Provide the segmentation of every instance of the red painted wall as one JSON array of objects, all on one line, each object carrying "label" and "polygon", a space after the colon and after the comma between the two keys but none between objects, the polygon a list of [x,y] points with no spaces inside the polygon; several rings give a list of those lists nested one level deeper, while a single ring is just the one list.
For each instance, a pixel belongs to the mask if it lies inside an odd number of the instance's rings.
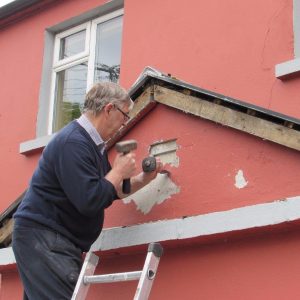
[{"label": "red painted wall", "polygon": [[[300,105],[299,98],[300,79],[280,81],[274,77],[274,64],[293,58],[292,1],[254,1],[244,2],[228,1],[224,2],[215,0],[203,3],[195,0],[189,0],[183,6],[181,1],[147,1],[125,0],[125,9],[121,74],[121,83],[127,87],[131,86],[145,66],[150,65],[200,87],[211,90],[299,118]],[[19,143],[35,138],[36,123],[43,54],[44,34],[45,29],[104,3],[100,1],[68,1],[54,3],[38,13],[0,29],[1,69],[0,78],[2,85],[0,92],[1,105],[0,122],[0,164],[1,168],[0,181],[2,185],[0,211],[6,209],[25,189],[40,155],[23,156],[18,153]],[[264,200],[272,200],[273,191],[264,193]],[[262,192],[257,193],[254,201],[262,197]]]},{"label": "red painted wall", "polygon": [[[159,1],[125,0],[125,8],[121,73],[121,84],[128,88],[132,85],[145,66],[152,66],[194,85],[292,116],[300,118],[300,103],[299,99],[300,77],[282,81],[275,78],[274,69],[276,64],[293,58],[292,0],[242,1],[205,1],[189,0],[184,2],[172,0]],[[133,203],[125,205],[120,201],[107,211],[105,226],[120,226],[218,211],[300,195],[298,180],[300,156],[298,152],[226,127],[188,115],[163,105],[159,105],[123,138],[136,138],[140,144],[137,153],[139,161],[147,154],[148,145],[155,141],[175,137],[180,147],[177,153],[180,161],[179,168],[169,168],[172,173],[171,178],[181,189],[180,193],[153,208],[149,214],[145,215],[138,211]],[[299,264],[297,258],[300,246],[298,234],[292,232],[219,244],[186,246],[178,249],[168,249],[162,261],[151,299],[245,299],[298,299]],[[0,30],[0,79],[1,83],[0,96],[1,101],[0,118],[0,211],[4,211],[25,189],[38,160],[40,154],[19,155],[19,143],[35,138],[45,29],[102,4],[107,1],[91,0],[67,0],[56,2],[34,14]],[[140,268],[145,256],[141,254],[135,256],[103,257],[103,272],[117,271],[115,267],[125,270]],[[20,299],[21,286],[15,271],[7,271],[2,274],[1,299]],[[124,295],[122,299],[131,299],[135,289],[135,283],[121,283],[122,288],[112,288],[108,286],[91,290],[90,300],[102,293],[104,299],[120,299],[120,289]],[[236,172],[241,169],[249,185],[243,189],[237,189],[234,185]]]},{"label": "red painted wall", "polygon": [[124,36],[122,80],[128,87],[133,83],[144,66],[149,65],[157,68],[178,78],[200,87],[214,91],[296,117],[300,116],[299,95],[300,83],[299,79],[294,80],[282,81],[275,78],[274,65],[293,58],[292,0],[243,1],[227,0],[200,1],[196,0],[178,1],[169,0],[163,1],[156,0],[150,1],[128,0],[125,4],[125,27]]},{"label": "red painted wall", "polygon": [[1,68],[0,77],[1,86],[0,93],[1,104],[0,115],[0,181],[1,185],[0,194],[0,211],[4,211],[26,188],[37,162],[39,155],[24,156],[19,154],[19,143],[30,140],[35,138],[41,76],[44,46],[44,37],[45,29],[91,9],[106,2],[97,0],[91,1],[75,1],[65,0],[47,6],[45,10],[40,10],[31,16],[0,29],[0,64]]},{"label": "red painted wall", "polygon": [[[154,206],[150,213],[146,215],[136,210],[134,202],[124,205],[121,201],[117,202],[107,211],[106,226],[110,227],[131,224],[163,219],[181,218],[183,216],[197,215],[216,211],[220,211],[260,203],[270,202],[292,196],[300,195],[300,188],[297,180],[300,176],[300,157],[299,152],[227,127],[221,126],[212,122],[201,119],[163,105],[159,105],[146,116],[124,139],[136,138],[139,142],[137,153],[137,158],[140,162],[147,154],[148,146],[155,141],[177,138],[179,163],[179,168],[167,166],[171,173],[171,179],[181,188],[180,192],[161,204]],[[248,183],[245,188],[239,189],[235,187],[235,177],[239,169],[243,170],[244,176]]]}]

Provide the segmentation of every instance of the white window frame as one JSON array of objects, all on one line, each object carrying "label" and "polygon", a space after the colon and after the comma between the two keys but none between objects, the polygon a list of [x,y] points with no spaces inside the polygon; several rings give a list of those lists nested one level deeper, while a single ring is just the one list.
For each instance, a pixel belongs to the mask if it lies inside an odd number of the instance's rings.
[{"label": "white window frame", "polygon": [[[88,23],[85,23],[65,31],[61,33],[56,35],[55,39],[54,54],[53,67],[56,68],[69,63],[75,60],[77,60],[81,58],[87,57],[89,53],[90,35],[90,22],[86,22]],[[85,47],[84,51],[67,58],[59,60],[60,44],[61,39],[73,34],[85,30],[86,32],[85,43]]]},{"label": "white window frame", "polygon": [[[48,128],[47,132],[50,136],[53,132],[53,123],[54,111],[55,99],[56,79],[57,73],[64,70],[77,65],[84,62],[88,62],[87,77],[87,84],[86,93],[93,84],[94,78],[94,69],[96,45],[96,33],[98,24],[102,23],[117,17],[124,15],[124,10],[123,8],[97,18],[85,23],[62,32],[56,35],[55,39],[53,61],[53,67],[51,79],[51,95],[49,103],[49,107]],[[86,30],[85,46],[85,50],[70,57],[59,60],[60,44],[61,40],[67,36],[81,31]]]}]

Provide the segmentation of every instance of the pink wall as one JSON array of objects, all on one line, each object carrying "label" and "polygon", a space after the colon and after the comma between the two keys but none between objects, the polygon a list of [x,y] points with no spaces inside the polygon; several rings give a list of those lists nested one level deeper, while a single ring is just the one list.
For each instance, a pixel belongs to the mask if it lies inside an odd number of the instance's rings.
[{"label": "pink wall", "polygon": [[207,89],[296,117],[300,116],[300,109],[299,95],[300,83],[299,79],[295,80],[281,81],[275,78],[274,65],[293,58],[292,0],[244,1],[229,0],[225,1],[215,0],[202,2],[197,0],[179,1],[168,0],[164,1],[155,0],[151,1],[127,0],[125,4],[125,17],[122,80],[128,87],[134,82],[141,69],[148,65],[155,67],[178,78],[203,88]]},{"label": "pink wall", "polygon": [[[217,211],[228,210],[234,208],[277,200],[300,195],[300,188],[297,178],[300,178],[300,156],[298,152],[233,129],[228,128],[181,112],[163,105],[159,105],[146,116],[124,139],[136,138],[139,142],[137,153],[137,158],[140,162],[146,155],[150,144],[161,139],[177,138],[179,163],[179,168],[167,166],[171,173],[171,179],[181,188],[180,192],[161,204],[154,206],[150,213],[145,216],[142,212],[136,210],[133,203],[125,205],[121,202],[117,202],[107,211],[106,226],[110,227],[131,224],[163,219],[181,218],[183,216],[197,215]],[[238,170],[242,170],[245,178],[248,183],[245,188],[239,189],[235,186],[235,177]],[[176,126],[171,125],[176,121]]]},{"label": "pink wall", "polygon": [[[125,9],[121,74],[121,83],[128,89],[143,69],[149,65],[194,85],[292,116],[300,118],[299,78],[282,81],[275,78],[274,69],[276,64],[293,58],[292,0],[217,1],[125,0]],[[120,201],[108,210],[105,226],[120,226],[218,211],[300,195],[299,180],[300,172],[298,168],[300,157],[298,152],[260,139],[183,113],[159,104],[153,112],[149,113],[125,138],[136,138],[139,143],[137,154],[139,160],[146,156],[149,143],[163,139],[178,138],[180,168],[169,168],[172,173],[171,178],[181,189],[180,193],[153,208],[149,214],[144,215],[132,204],[125,205]],[[297,233],[284,233],[218,244],[167,249],[162,261],[151,299],[252,299],[299,299],[299,259],[300,241]],[[19,154],[19,143],[35,138],[45,28],[49,27],[107,2],[96,0],[64,0],[53,4],[33,15],[0,30],[0,79],[1,83],[0,96],[1,101],[0,120],[0,184],[0,211],[5,210],[25,189],[38,160],[39,153],[24,156]],[[103,258],[102,272],[111,272],[140,268],[144,258],[143,254]],[[20,299],[21,286],[15,271],[5,271],[2,275],[1,299]],[[90,300],[102,293],[104,299],[120,299],[119,289],[108,286],[91,290]],[[241,169],[249,185],[243,189],[237,189],[234,185],[236,172]],[[123,299],[131,299],[135,289],[135,283],[121,283]]]},{"label": "pink wall", "polygon": [[47,6],[47,10],[41,11],[37,14],[33,15],[0,30],[0,64],[1,68],[0,77],[1,86],[0,93],[1,104],[0,117],[0,166],[1,170],[0,175],[0,181],[1,185],[0,194],[0,211],[4,211],[26,188],[37,162],[39,155],[34,155],[24,156],[19,154],[19,143],[35,138],[42,65],[44,46],[44,35],[45,29],[72,17],[80,14],[106,2],[104,1],[72,1],[66,0],[57,5],[53,5]]},{"label": "pink wall", "polygon": [[[121,75],[121,83],[129,88],[145,66],[150,65],[195,85],[296,117],[300,117],[300,105],[298,93],[300,83],[299,79],[280,81],[274,77],[274,64],[293,58],[292,1],[249,1],[249,3],[232,1],[223,2],[214,0],[204,3],[194,0],[189,0],[183,6],[181,1],[149,1],[125,0],[125,11]],[[0,93],[2,101],[0,120],[1,159],[0,164],[1,168],[0,181],[2,185],[0,211],[6,209],[25,189],[37,162],[39,154],[24,156],[18,153],[19,143],[35,138],[37,111],[43,53],[44,29],[104,3],[95,0],[81,1],[68,0],[50,5],[47,9],[4,28],[0,31],[1,67],[0,79],[2,83]],[[252,201],[273,200],[274,192],[264,191],[256,195]],[[236,143],[240,145],[244,135],[239,135],[238,142],[235,135],[228,143],[232,146]],[[284,195],[293,194],[296,189],[292,188],[287,192],[283,190]],[[282,158],[276,154],[270,164]],[[297,158],[297,154],[290,154],[292,160]],[[278,146],[271,146],[273,152]],[[209,168],[210,173],[214,172],[214,168]],[[154,139],[159,138],[159,134]]]}]

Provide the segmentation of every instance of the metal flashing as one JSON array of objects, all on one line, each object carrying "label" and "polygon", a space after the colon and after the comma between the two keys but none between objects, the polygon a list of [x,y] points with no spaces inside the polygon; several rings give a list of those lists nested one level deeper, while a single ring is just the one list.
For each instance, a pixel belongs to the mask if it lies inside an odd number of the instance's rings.
[{"label": "metal flashing", "polygon": [[11,15],[27,8],[35,4],[35,3],[42,2],[39,0],[15,0],[5,5],[0,8],[0,19],[6,18],[7,17]]},{"label": "metal flashing", "polygon": [[138,97],[144,90],[147,87],[154,84],[163,86],[171,90],[176,90],[176,91],[185,89],[190,91],[192,96],[198,97],[207,101],[215,103],[216,99],[221,101],[220,104],[222,106],[229,107],[234,110],[243,112],[252,111],[256,113],[256,117],[270,121],[274,123],[281,124],[288,122],[292,123],[297,126],[292,128],[300,131],[300,119],[295,118],[258,106],[236,99],[229,97],[207,90],[192,85],[184,81],[175,78],[170,74],[165,74],[155,69],[147,66],[129,91],[130,96],[134,99]]}]

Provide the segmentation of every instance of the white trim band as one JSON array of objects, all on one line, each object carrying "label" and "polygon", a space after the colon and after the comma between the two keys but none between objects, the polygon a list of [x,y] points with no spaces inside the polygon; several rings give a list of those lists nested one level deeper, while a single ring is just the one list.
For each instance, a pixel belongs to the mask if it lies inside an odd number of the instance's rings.
[{"label": "white trim band", "polygon": [[19,150],[20,154],[26,154],[31,152],[32,151],[43,148],[48,144],[53,137],[54,137],[55,133],[53,133],[53,134],[41,137],[39,137],[35,139],[24,142],[21,143],[20,146]]},{"label": "white trim band", "polygon": [[277,78],[283,78],[289,75],[295,74],[296,73],[300,71],[300,58],[295,58],[295,59],[278,64],[275,67],[275,74]]},{"label": "white trim band", "polygon": [[99,238],[96,240],[91,249],[95,251],[100,250],[107,250],[138,245],[147,244],[153,242],[165,241],[213,235],[261,227],[274,225],[286,222],[300,219],[300,196],[289,198],[282,201],[279,200],[271,203],[267,203],[243,207],[226,211],[212,213],[178,219],[166,220],[125,227],[118,227],[103,230]]},{"label": "white trim band", "polygon": [[[300,196],[297,196],[268,203],[253,205],[226,211],[212,213],[184,218],[159,221],[125,227],[119,227],[104,229],[99,237],[91,248],[94,251],[103,250],[101,251],[146,244],[153,242],[160,242],[174,240],[182,240],[195,237],[207,236],[232,232],[268,226],[277,225],[282,223],[300,220]],[[15,264],[14,256],[11,248],[0,249],[0,267],[8,265]]]}]

